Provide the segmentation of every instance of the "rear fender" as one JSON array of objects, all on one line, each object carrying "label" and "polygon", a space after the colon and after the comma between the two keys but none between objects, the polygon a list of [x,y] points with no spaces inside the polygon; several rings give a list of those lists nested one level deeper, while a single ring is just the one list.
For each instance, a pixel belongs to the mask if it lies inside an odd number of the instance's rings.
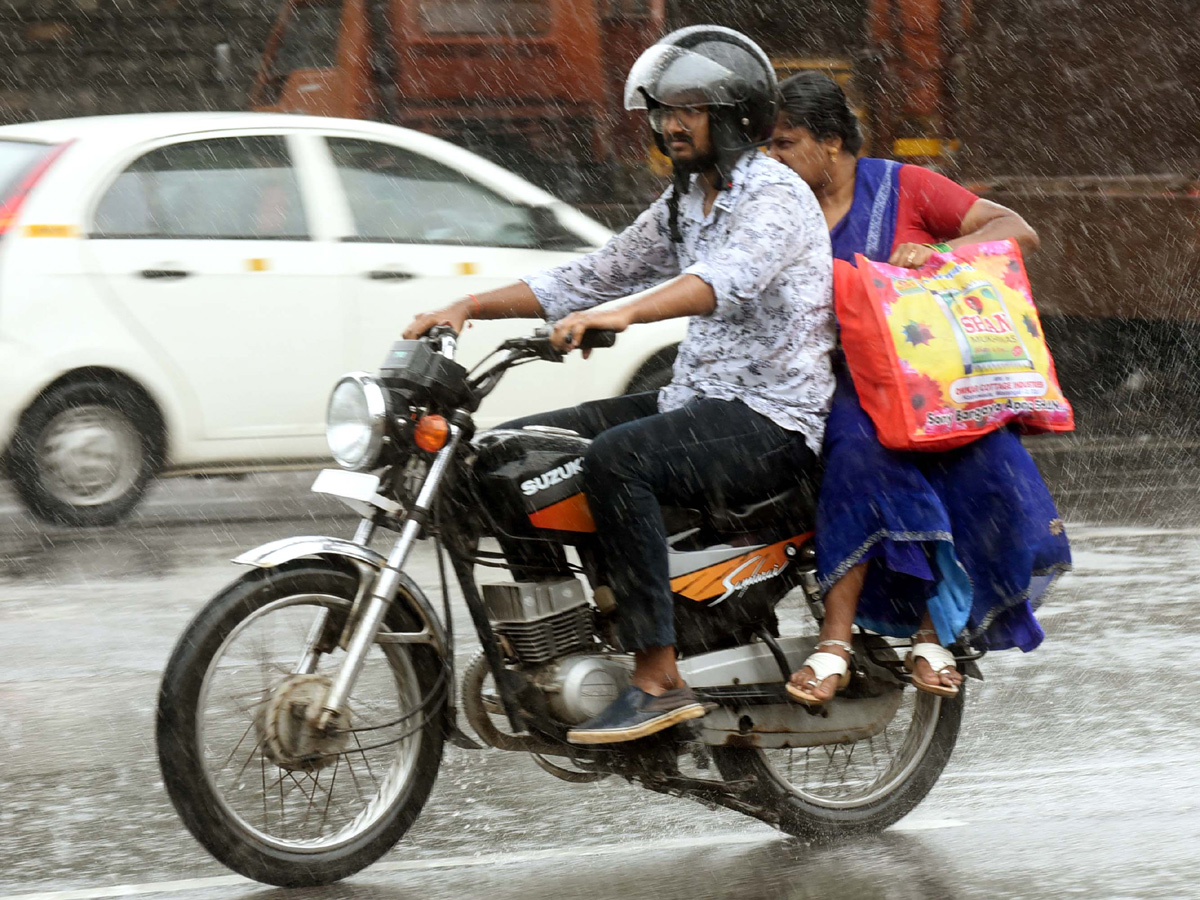
[{"label": "rear fender", "polygon": [[[355,604],[357,609],[378,574],[386,565],[386,558],[369,548],[351,541],[327,536],[300,536],[275,541],[247,551],[232,560],[235,564],[266,568],[273,568],[299,559],[310,558],[350,562],[360,576],[359,600]],[[424,627],[424,632],[430,636],[426,642],[432,644],[439,654],[445,657],[449,646],[445,629],[425,594],[410,577],[401,572],[398,600],[408,606]],[[416,643],[415,636],[393,635],[392,643]],[[388,634],[381,634],[380,641],[387,641]]]}]

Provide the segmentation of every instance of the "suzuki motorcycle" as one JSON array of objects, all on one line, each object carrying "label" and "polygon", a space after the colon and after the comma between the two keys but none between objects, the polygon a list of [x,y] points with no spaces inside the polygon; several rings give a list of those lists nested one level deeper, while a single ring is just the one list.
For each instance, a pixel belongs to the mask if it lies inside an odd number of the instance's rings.
[{"label": "suzuki motorcycle", "polygon": [[[568,744],[567,730],[599,713],[628,684],[634,661],[619,643],[620,597],[614,597],[593,547],[594,527],[580,480],[588,440],[564,429],[534,426],[475,433],[472,414],[512,367],[539,361],[562,362],[546,332],[506,341],[470,373],[456,361],[454,331],[439,326],[421,340],[396,342],[378,375],[344,375],[331,396],[327,428],[338,469],[321,472],[312,489],[344,499],[362,518],[353,537],[304,536],[275,541],[236,558],[250,570],[207,603],[181,636],[164,673],[157,711],[157,745],[165,786],[187,829],[221,862],[249,878],[281,886],[325,885],[370,865],[398,842],[420,813],[435,783],[445,745],[529,754],[547,773],[577,785],[616,775],[653,791],[732,809],[806,839],[828,839],[883,830],[919,804],[946,765],[960,727],[965,691],[950,700],[914,690],[902,661],[910,642],[856,633],[849,686],[819,710],[790,702],[783,685],[813,649],[821,610],[814,563],[812,487],[804,484],[741,509],[697,501],[694,508],[665,508],[681,673],[708,709],[706,716],[641,740],[592,747]],[[442,598],[430,597],[405,570],[415,543],[424,538],[435,547]],[[457,667],[451,612],[465,604],[480,650]],[[386,556],[369,546],[382,529],[397,534]],[[612,346],[612,332],[587,332],[584,347]],[[978,677],[973,657],[961,651],[959,669]],[[446,562],[463,596],[452,604]],[[476,581],[477,570],[505,580]]]}]

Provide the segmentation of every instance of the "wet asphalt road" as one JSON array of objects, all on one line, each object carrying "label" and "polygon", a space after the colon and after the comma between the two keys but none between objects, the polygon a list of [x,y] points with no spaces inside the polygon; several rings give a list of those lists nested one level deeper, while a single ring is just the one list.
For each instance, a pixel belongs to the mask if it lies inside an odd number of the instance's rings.
[{"label": "wet asphalt road", "polygon": [[[897,826],[877,838],[813,848],[730,812],[646,793],[612,779],[594,786],[570,786],[542,773],[526,757],[449,749],[432,799],[410,835],[380,863],[338,886],[303,892],[276,891],[235,877],[205,854],[180,825],[160,785],[154,754],[151,718],[160,671],[179,631],[207,598],[239,573],[228,558],[267,540],[304,533],[351,534],[354,524],[334,502],[306,495],[307,474],[161,483],[136,517],[123,527],[86,532],[44,528],[18,511],[6,484],[0,490],[0,898],[350,898],[862,898],[1200,897],[1200,624],[1200,457],[1195,450],[1124,446],[1120,452],[1056,453],[1051,445],[1039,458],[1057,493],[1075,546],[1076,565],[1041,614],[1050,638],[1035,654],[999,653],[984,660],[985,683],[973,683],[963,733],[946,773],[925,802]],[[431,554],[424,547],[416,553],[413,576],[429,590],[437,583]],[[467,649],[466,615],[458,616],[459,647]]]}]

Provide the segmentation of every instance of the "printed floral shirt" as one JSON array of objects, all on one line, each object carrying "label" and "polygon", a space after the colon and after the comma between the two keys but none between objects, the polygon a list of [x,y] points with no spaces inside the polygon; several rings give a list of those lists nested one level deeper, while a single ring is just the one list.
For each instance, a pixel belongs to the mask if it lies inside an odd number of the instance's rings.
[{"label": "printed floral shirt", "polygon": [[717,297],[712,315],[691,317],[675,363],[672,383],[661,391],[657,402],[661,413],[680,408],[696,396],[740,401],[785,429],[802,433],[809,447],[819,453],[834,386],[830,357],[836,334],[832,297],[832,251],[825,220],[813,192],[793,171],[759,152],[745,154],[732,171],[732,187],[718,195],[708,216],[703,212],[704,190],[695,184],[681,200],[678,219],[683,242],[675,245],[669,238],[667,191],[629,227],[591,254],[526,278],[549,320],[651,288],[680,274],[694,274],[709,284]]}]

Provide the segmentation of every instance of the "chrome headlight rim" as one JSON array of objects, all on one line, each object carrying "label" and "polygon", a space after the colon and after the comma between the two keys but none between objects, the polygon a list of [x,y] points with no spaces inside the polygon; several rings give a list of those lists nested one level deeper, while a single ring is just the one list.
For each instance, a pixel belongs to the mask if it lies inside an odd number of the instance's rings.
[{"label": "chrome headlight rim", "polygon": [[330,444],[330,450],[334,460],[340,467],[352,471],[361,471],[369,469],[377,463],[381,454],[389,416],[387,394],[374,376],[366,372],[357,371],[348,373],[339,378],[331,392],[326,415],[326,431],[328,444],[331,406],[340,388],[347,383],[356,385],[360,390],[366,405],[368,420],[362,424],[368,428],[369,435],[367,448],[358,461],[350,461],[340,457]]}]

